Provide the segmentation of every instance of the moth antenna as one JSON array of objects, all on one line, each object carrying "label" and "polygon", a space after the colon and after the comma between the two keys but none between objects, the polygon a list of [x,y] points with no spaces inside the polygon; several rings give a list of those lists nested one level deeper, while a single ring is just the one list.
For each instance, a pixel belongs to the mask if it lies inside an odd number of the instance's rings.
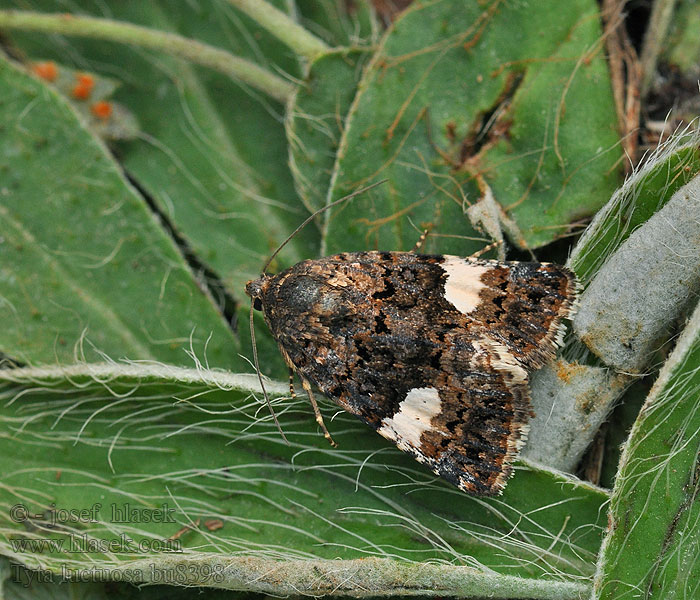
[{"label": "moth antenna", "polygon": [[426,239],[430,232],[430,228],[426,228],[422,233],[413,248],[410,252],[415,253],[419,252],[423,247],[425,243]]},{"label": "moth antenna", "polygon": [[262,273],[265,274],[272,261],[275,257],[291,239],[311,221],[322,212],[334,206],[372,189],[388,181],[388,179],[384,179],[380,181],[360,189],[329,204],[317,210],[306,219],[282,242],[269,258],[262,269]]},{"label": "moth antenna", "polygon": [[264,385],[259,363],[254,328],[253,302],[251,299],[250,312],[250,330],[253,353],[254,364],[260,385],[267,405],[273,418],[275,424],[282,438],[287,445],[291,445],[284,433],[279,423]]}]

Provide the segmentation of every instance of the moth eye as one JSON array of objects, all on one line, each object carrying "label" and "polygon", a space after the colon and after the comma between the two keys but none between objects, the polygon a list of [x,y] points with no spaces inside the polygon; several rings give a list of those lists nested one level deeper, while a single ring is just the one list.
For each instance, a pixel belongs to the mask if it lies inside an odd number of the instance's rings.
[{"label": "moth eye", "polygon": [[262,303],[260,299],[261,298],[254,298],[253,301],[253,306],[254,310],[258,311],[262,311]]}]

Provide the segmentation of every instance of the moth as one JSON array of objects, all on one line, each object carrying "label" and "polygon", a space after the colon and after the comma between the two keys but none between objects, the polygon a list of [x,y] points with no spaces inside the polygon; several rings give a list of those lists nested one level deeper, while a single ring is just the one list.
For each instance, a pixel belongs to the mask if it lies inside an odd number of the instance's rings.
[{"label": "moth", "polygon": [[573,272],[555,264],[531,262],[503,262],[446,255],[372,251],[340,254],[319,259],[303,261],[276,275],[263,275],[245,286],[254,310],[260,310],[289,368],[298,375],[314,407],[318,421],[329,438],[312,394],[313,386],[444,479],[471,495],[485,496],[501,493],[512,470],[511,466],[525,440],[532,411],[528,384],[529,372],[552,358],[563,336],[563,319],[570,315],[575,302],[577,283]]}]

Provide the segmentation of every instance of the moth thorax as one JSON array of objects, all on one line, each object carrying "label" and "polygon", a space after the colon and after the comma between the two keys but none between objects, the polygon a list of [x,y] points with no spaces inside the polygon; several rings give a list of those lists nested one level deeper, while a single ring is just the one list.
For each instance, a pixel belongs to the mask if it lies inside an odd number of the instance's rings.
[{"label": "moth thorax", "polygon": [[320,316],[339,316],[348,309],[348,303],[345,291],[341,288],[329,286],[326,280],[317,276],[299,275],[286,277],[278,288],[274,290],[276,302],[284,305],[290,313],[300,315],[310,313]]}]

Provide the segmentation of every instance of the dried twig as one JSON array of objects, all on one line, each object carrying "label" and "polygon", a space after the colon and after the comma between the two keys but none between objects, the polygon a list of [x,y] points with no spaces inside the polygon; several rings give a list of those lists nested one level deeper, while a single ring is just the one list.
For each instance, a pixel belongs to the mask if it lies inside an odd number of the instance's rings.
[{"label": "dried twig", "polygon": [[624,17],[623,10],[626,0],[603,0],[602,16],[604,23],[604,34],[609,63],[614,99],[618,120],[618,125],[622,139],[622,146],[628,158],[625,171],[630,172],[636,163],[638,151],[638,135],[641,100],[640,88],[641,82],[641,66],[624,27]]}]

